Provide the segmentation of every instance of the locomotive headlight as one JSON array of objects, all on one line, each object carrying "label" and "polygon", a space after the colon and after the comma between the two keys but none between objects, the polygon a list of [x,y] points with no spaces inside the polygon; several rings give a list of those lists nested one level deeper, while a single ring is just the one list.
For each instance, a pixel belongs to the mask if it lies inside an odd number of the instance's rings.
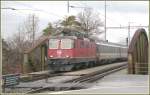
[{"label": "locomotive headlight", "polygon": [[52,55],[49,57],[54,57]]},{"label": "locomotive headlight", "polygon": [[69,58],[69,55],[66,55],[66,58]]}]

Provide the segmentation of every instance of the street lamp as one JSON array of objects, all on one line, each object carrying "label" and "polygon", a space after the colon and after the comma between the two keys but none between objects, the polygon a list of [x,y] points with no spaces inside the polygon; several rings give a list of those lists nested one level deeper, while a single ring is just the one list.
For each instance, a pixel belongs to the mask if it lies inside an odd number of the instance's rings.
[{"label": "street lamp", "polygon": [[8,8],[0,8],[2,9],[6,9],[15,10],[17,9],[10,7],[6,7]]},{"label": "street lamp", "polygon": [[89,7],[84,7],[74,6],[69,4],[69,1],[67,1],[67,9],[69,14],[69,7],[72,8],[84,8],[93,9]]},{"label": "street lamp", "polygon": [[89,7],[85,7],[73,6],[69,6],[72,8],[84,8],[93,9]]},{"label": "street lamp", "polygon": [[2,8],[0,9],[4,9],[17,10],[27,10],[38,11],[38,10],[26,9],[18,9],[11,7],[5,7],[7,8]]}]

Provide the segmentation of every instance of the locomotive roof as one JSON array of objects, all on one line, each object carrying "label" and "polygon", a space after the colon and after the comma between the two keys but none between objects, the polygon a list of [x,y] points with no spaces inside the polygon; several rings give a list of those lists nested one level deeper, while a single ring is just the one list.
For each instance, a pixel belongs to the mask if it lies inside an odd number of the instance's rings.
[{"label": "locomotive roof", "polygon": [[64,38],[71,39],[81,39],[87,41],[94,41],[92,39],[84,38],[79,38],[75,36],[50,36],[49,39],[66,39]]},{"label": "locomotive roof", "polygon": [[126,45],[116,44],[118,43],[107,42],[101,41],[103,42],[99,42],[95,43],[98,45],[102,45],[114,47],[118,47],[127,48],[127,46]]},{"label": "locomotive roof", "polygon": [[53,39],[57,39],[64,38],[73,39],[77,39],[77,37],[75,36],[51,36],[48,38]]}]

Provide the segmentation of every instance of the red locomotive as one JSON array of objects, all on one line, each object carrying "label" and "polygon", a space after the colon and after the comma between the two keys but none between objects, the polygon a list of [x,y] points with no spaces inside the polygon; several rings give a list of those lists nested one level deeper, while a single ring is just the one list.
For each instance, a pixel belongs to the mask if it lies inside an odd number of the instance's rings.
[{"label": "red locomotive", "polygon": [[126,60],[127,58],[127,47],[122,45],[118,45],[113,43],[103,42],[96,43],[93,41],[86,38],[81,39],[74,36],[63,36],[61,37],[50,37],[49,42],[48,53],[47,58],[48,58],[47,62],[51,70],[56,71],[70,71],[73,69],[83,68],[90,67],[94,65],[97,65],[109,63],[118,60]]},{"label": "red locomotive", "polygon": [[80,39],[74,36],[65,36],[61,37],[51,37],[49,40],[48,56],[48,63],[50,68],[55,71],[69,71],[73,69],[81,68],[90,65],[90,63],[95,63],[96,55],[96,46],[95,42],[90,40],[86,38]]}]

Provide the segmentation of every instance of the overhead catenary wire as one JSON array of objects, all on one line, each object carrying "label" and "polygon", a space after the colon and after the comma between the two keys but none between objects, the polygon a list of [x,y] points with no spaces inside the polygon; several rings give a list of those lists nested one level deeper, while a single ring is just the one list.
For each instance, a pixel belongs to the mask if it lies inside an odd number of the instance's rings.
[{"label": "overhead catenary wire", "polygon": [[[107,19],[113,23],[115,23],[119,25],[120,27],[121,23],[117,21],[112,19],[107,16],[106,19]],[[99,15],[100,15],[104,17],[105,17],[105,15],[99,12],[99,10],[93,7],[94,11],[95,9],[97,13],[98,11]],[[90,8],[92,7],[82,2],[83,5]],[[106,6],[108,6],[107,4]]]},{"label": "overhead catenary wire", "polygon": [[[24,4],[20,2],[16,1],[12,2],[19,5],[21,5],[30,9],[19,9],[22,10],[26,10],[37,11],[45,13],[51,15],[56,16],[61,18],[65,18],[64,17],[54,13],[45,11],[41,9],[39,9],[29,5],[30,4]],[[17,3],[15,3],[15,2],[16,2]],[[18,3],[19,3],[20,4],[18,4]],[[16,9],[17,9],[17,8],[16,7]]]},{"label": "overhead catenary wire", "polygon": [[[126,17],[119,12],[118,12],[121,16],[122,17],[125,19],[128,18]],[[119,10],[116,8],[117,7],[113,5],[113,7],[111,3],[111,5],[115,10]],[[112,2],[111,0],[110,2]]]},{"label": "overhead catenary wire", "polygon": [[[24,10],[37,11],[42,12],[47,14],[52,15],[63,18],[65,17],[58,15],[54,13],[49,12],[36,8],[33,7],[27,4],[24,4],[20,2],[16,1],[13,2],[13,3],[18,4],[18,2],[20,6],[20,4],[28,8],[31,8],[29,9],[22,9],[24,8],[20,9],[12,7],[1,8],[1,9],[5,9],[18,10]],[[121,24],[115,20],[108,17],[107,18],[108,20],[119,25],[120,26]],[[81,2],[82,4],[83,5],[88,7],[90,8],[92,7],[88,5],[83,2]],[[100,15],[104,17],[104,15],[98,11],[98,10],[94,8],[94,10],[96,10]],[[113,27],[107,27],[109,28],[113,28]],[[117,28],[115,26],[114,28],[118,29]],[[122,26],[121,28],[123,28]],[[17,3],[15,3],[15,2],[16,2]],[[84,8],[85,8],[85,7],[84,6]],[[131,25],[131,27],[132,27],[132,26]],[[141,27],[141,26],[140,25],[140,27]],[[121,27],[118,27],[119,28]]]},{"label": "overhead catenary wire", "polygon": [[[111,18],[107,16],[106,18],[110,21],[114,23],[114,22],[120,26],[121,27],[107,27],[108,30],[110,28],[115,29],[125,29],[129,27],[127,26],[122,26],[121,23],[116,20],[112,19]],[[143,27],[148,28],[148,26],[146,25],[137,25],[135,26],[129,26],[132,28]],[[104,17],[105,15],[99,12],[99,10],[95,8],[92,8],[95,10],[102,16]],[[82,2],[83,5],[88,7],[92,7],[88,5]],[[122,17],[125,19],[125,17],[123,15]],[[115,8],[117,10],[115,6],[112,7]],[[120,14],[120,13],[119,12],[119,14]]]},{"label": "overhead catenary wire", "polygon": [[[24,4],[20,2],[16,1],[15,1],[12,3],[18,4],[18,2],[20,6],[20,4],[25,7],[29,8],[31,9],[21,9],[13,8],[12,6],[12,10],[25,10],[36,11],[45,13],[51,15],[56,16],[61,18],[65,18],[64,17],[54,13],[45,11],[34,7],[27,4]],[[109,21],[113,22],[114,24],[114,22],[119,25],[121,24],[117,22],[107,17],[107,19],[109,19]],[[90,8],[92,8],[86,4],[82,2],[82,5],[83,3],[85,7],[86,6]],[[102,13],[98,12],[101,16],[104,16]],[[76,7],[78,7],[77,5]],[[84,6],[83,8],[85,8]],[[73,6],[72,5],[72,7],[73,7]],[[80,8],[81,8],[81,7],[80,6]]]}]

